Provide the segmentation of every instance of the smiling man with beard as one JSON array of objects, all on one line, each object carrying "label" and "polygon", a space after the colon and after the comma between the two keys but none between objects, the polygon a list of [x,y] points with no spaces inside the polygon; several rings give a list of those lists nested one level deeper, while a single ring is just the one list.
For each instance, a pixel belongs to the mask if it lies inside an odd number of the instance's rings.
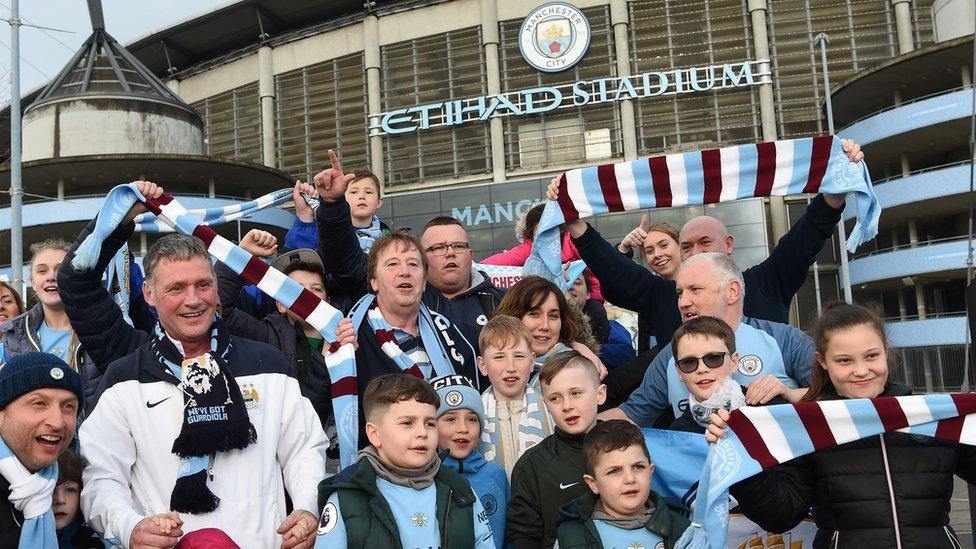
[{"label": "smiling man with beard", "polygon": [[[678,308],[683,323],[699,317],[714,317],[724,320],[734,332],[739,360],[731,376],[740,384],[747,387],[746,398],[748,404],[764,404],[780,393],[787,401],[798,402],[805,393],[811,377],[814,349],[812,340],[805,333],[789,325],[748,317],[743,314],[744,284],[742,273],[726,253],[708,252],[692,256],[684,260],[675,278],[678,297]],[[673,417],[680,417],[688,405],[688,390],[678,376],[670,343],[655,358],[646,371],[643,382],[620,407],[603,412],[600,419],[627,419],[642,427],[653,427],[671,406]]]}]

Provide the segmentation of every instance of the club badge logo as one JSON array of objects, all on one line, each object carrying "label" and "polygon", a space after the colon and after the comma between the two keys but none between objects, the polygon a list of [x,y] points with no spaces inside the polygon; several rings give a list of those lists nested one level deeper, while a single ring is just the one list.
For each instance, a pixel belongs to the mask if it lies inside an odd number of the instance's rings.
[{"label": "club badge logo", "polygon": [[746,355],[742,357],[741,356],[738,367],[738,371],[742,374],[748,376],[753,376],[757,375],[762,371],[763,365],[761,358],[756,355]]},{"label": "club badge logo", "polygon": [[519,46],[521,54],[528,64],[539,71],[553,73],[568,70],[581,60],[589,48],[591,32],[587,17],[577,8],[564,2],[551,2],[543,5],[530,12],[523,21],[519,33]]},{"label": "club badge logo", "polygon": [[463,398],[461,393],[457,391],[449,391],[445,397],[445,401],[450,407],[455,407],[461,404]]}]

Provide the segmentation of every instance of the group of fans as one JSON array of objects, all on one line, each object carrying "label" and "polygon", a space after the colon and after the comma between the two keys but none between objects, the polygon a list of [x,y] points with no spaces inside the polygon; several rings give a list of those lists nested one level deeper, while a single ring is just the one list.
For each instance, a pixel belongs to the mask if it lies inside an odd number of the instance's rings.
[{"label": "group of fans", "polygon": [[[655,427],[702,434],[711,442],[723,437],[730,410],[736,407],[908,394],[910,389],[890,378],[884,325],[875,312],[857,304],[833,303],[824,309],[810,336],[787,324],[790,303],[842,215],[844,195],[818,195],[764,262],[743,271],[730,259],[736,241],[719,219],[702,215],[677,228],[645,219],[619,243],[609,243],[589,224],[577,220],[563,226],[562,260],[583,259],[589,269],[574,282],[528,276],[504,291],[476,266],[464,226],[452,217],[433,217],[417,235],[389,229],[375,214],[382,204],[379,179],[366,170],[346,174],[332,150],[330,167],[293,189],[296,219],[281,248],[272,234],[252,229],[238,245],[346,314],[327,340],[305,318],[246,283],[193,236],[168,235],[155,242],[131,274],[132,297],[124,313],[102,276],[148,207],[138,201],[102,243],[94,269],[73,266],[78,247],[96,227],[95,219],[73,242],[50,240],[31,246],[30,281],[37,303],[28,311],[14,287],[0,283],[1,359],[0,392],[0,494],[0,547],[479,547],[673,547],[689,524],[688,509],[651,491],[654,452],[639,429]],[[766,532],[784,532],[812,516],[817,529],[813,547],[957,547],[947,516],[954,475],[976,481],[976,449],[916,435],[891,433],[812,454],[759,474],[733,487],[734,506]],[[485,265],[520,265],[528,258],[542,206],[525,214],[518,247],[482,260]],[[639,314],[637,350],[620,325],[608,319],[603,299]],[[355,346],[355,374],[334,380],[328,357],[346,343]],[[161,187],[141,180],[135,184],[147,200],[164,196]],[[341,468],[337,459],[344,444],[359,450],[353,463]],[[864,158],[854,142],[843,142],[851,162]],[[559,199],[554,179],[546,198]]]}]

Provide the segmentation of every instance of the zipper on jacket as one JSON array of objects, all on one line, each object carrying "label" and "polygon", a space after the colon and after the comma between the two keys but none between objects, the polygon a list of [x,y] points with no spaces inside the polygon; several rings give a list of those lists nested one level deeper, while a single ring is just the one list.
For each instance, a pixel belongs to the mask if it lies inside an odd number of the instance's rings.
[{"label": "zipper on jacket", "polygon": [[832,537],[831,536],[831,541],[833,549],[838,549],[839,547],[839,530],[835,530],[835,531]]},{"label": "zipper on jacket", "polygon": [[896,545],[897,549],[901,549],[902,545],[900,536],[900,532],[895,499],[893,485],[885,442],[883,434],[879,435],[881,446],[885,474],[888,487],[891,506]]},{"label": "zipper on jacket", "polygon": [[448,529],[448,521],[453,491],[450,487],[448,491],[443,522],[441,526],[442,540],[441,549],[448,549],[448,545],[447,543],[448,539],[447,535]]},{"label": "zipper on jacket", "polygon": [[962,547],[961,543],[958,540],[953,534],[951,530],[950,530],[948,526],[943,526],[944,530],[952,546],[952,547],[961,549]]}]

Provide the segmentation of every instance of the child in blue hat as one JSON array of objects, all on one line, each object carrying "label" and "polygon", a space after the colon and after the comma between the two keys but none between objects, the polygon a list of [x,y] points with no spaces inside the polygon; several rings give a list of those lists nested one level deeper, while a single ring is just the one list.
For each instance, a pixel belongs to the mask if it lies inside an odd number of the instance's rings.
[{"label": "child in blue hat", "polygon": [[438,448],[442,453],[442,464],[456,471],[466,478],[481,502],[486,514],[498,549],[505,547],[506,513],[510,492],[510,485],[505,471],[496,463],[486,461],[479,448],[482,428],[485,422],[484,409],[480,394],[469,379],[460,375],[448,375],[431,379],[430,383],[440,397],[440,406],[437,411],[438,422]]}]

